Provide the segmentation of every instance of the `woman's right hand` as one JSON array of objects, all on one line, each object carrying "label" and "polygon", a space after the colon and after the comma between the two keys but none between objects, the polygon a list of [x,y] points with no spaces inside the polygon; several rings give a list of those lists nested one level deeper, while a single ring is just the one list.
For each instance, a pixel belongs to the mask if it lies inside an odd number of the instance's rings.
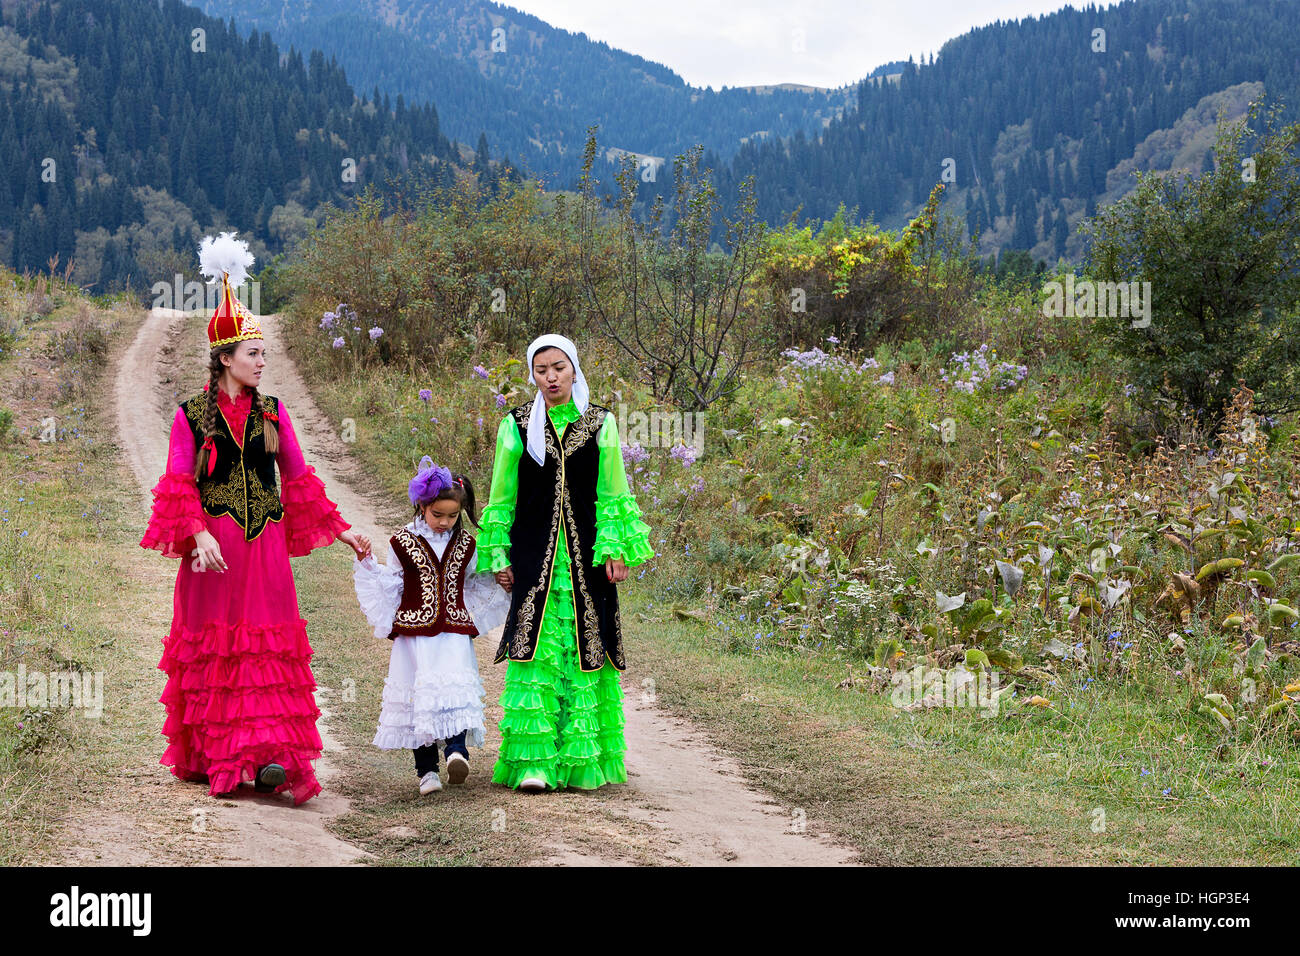
[{"label": "woman's right hand", "polygon": [[495,573],[495,578],[498,584],[509,594],[512,590],[514,579],[513,572],[511,566],[496,572]]},{"label": "woman's right hand", "polygon": [[203,571],[214,570],[222,574],[228,567],[221,554],[220,547],[214,536],[207,530],[197,532],[194,536],[196,547],[195,553],[199,562],[199,570]]}]

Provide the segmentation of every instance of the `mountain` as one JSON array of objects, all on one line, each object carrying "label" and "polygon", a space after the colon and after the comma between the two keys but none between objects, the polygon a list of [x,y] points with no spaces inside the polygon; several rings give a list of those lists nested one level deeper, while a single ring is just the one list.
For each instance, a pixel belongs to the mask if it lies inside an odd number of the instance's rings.
[{"label": "mountain", "polygon": [[781,223],[796,209],[813,221],[831,218],[840,204],[888,226],[899,226],[917,212],[934,184],[949,178],[943,208],[963,218],[970,233],[980,232],[984,254],[1012,247],[1045,259],[1080,258],[1083,239],[1072,230],[1098,203],[1112,201],[1135,186],[1134,170],[1201,169],[1212,145],[1219,109],[1229,120],[1243,114],[1250,99],[1263,95],[1286,104],[1285,119],[1295,121],[1300,101],[1300,3],[1290,0],[1131,0],[1103,9],[1095,5],[981,27],[947,42],[931,62],[906,64],[896,82],[866,81],[858,84],[856,106],[817,135],[744,143],[718,178],[721,195],[731,195],[742,177],[755,175],[760,218]]},{"label": "mountain", "polygon": [[447,134],[468,143],[486,133],[493,155],[505,154],[552,186],[568,183],[577,175],[588,126],[598,123],[600,145],[668,160],[697,143],[728,160],[745,141],[815,132],[853,104],[853,87],[831,90],[785,85],[714,90],[692,87],[667,67],[553,26],[514,8],[478,0],[194,0],[207,14],[234,19],[240,29],[268,31],[279,43],[320,50],[335,58],[357,89],[403,95],[408,103],[436,102]]},{"label": "mountain", "polygon": [[433,183],[449,183],[462,154],[442,132],[435,108],[357,98],[340,67],[319,52],[282,51],[264,32],[241,37],[232,27],[176,0],[31,0],[5,6],[0,47],[0,253],[16,270],[43,269],[50,257],[76,261],[76,280],[99,291],[132,275],[138,287],[192,268],[199,234],[224,227],[247,234],[260,261],[315,224],[327,202],[344,202],[369,184],[418,175]]}]

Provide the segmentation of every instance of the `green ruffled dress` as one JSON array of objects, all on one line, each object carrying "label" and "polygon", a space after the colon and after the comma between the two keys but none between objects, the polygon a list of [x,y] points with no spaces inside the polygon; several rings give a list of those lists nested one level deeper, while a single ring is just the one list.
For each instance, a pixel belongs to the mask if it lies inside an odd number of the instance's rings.
[{"label": "green ruffled dress", "polygon": [[[501,703],[504,715],[499,724],[502,740],[492,780],[512,788],[528,777],[542,778],[550,788],[595,789],[605,784],[626,782],[623,700],[619,671],[607,660],[598,671],[582,672],[579,662],[571,569],[562,526],[534,660],[528,662],[508,661]],[[654,556],[648,537],[650,531],[628,486],[616,420],[609,414],[598,433],[597,523],[594,562],[603,567],[607,558],[620,558],[633,567]],[[498,430],[489,504],[485,508],[477,541],[478,571],[496,571],[509,567],[508,551],[518,491],[518,464],[526,449],[513,418],[506,415]],[[572,400],[547,410],[551,421],[561,438],[566,427],[581,416]]]}]

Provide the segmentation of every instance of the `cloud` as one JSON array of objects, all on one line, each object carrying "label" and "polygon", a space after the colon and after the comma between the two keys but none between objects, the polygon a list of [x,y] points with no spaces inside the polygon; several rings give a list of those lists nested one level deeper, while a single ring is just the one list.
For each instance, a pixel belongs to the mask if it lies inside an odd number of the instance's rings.
[{"label": "cloud", "polygon": [[818,0],[792,3],[787,0],[654,0],[515,0],[510,4],[553,25],[665,65],[696,86],[742,86],[791,82],[832,88],[857,82],[883,63],[936,53],[946,40],[988,23],[1050,13],[1064,4],[1047,0],[866,0]]}]

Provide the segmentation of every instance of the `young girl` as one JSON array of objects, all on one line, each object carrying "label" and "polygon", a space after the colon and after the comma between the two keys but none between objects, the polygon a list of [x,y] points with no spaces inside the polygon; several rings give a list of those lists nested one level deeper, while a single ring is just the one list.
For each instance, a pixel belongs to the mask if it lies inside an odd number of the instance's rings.
[{"label": "young girl", "polygon": [[462,517],[466,512],[476,528],[474,491],[468,478],[435,464],[425,455],[407,492],[414,509],[414,520],[391,537],[386,565],[380,566],[371,554],[353,564],[357,598],[376,636],[393,640],[389,672],[385,683],[377,733],[372,744],[382,749],[412,749],[421,795],[440,790],[437,743],[444,742],[449,783],[463,783],[469,772],[467,745],[484,746],[483,696],[472,638],[502,625],[510,606],[506,594],[489,573],[475,573],[476,549],[474,540],[463,526]]}]

